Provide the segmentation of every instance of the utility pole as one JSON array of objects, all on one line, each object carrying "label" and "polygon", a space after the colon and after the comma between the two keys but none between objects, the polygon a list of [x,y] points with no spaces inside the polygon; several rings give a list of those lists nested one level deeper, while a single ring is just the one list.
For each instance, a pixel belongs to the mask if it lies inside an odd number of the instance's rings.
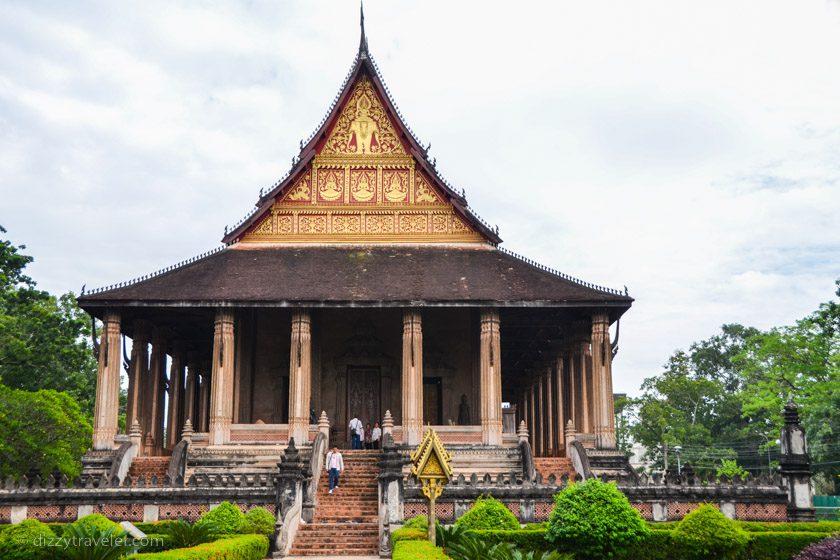
[{"label": "utility pole", "polygon": [[666,473],[668,470],[668,446],[667,441],[663,441],[663,457],[664,469]]}]

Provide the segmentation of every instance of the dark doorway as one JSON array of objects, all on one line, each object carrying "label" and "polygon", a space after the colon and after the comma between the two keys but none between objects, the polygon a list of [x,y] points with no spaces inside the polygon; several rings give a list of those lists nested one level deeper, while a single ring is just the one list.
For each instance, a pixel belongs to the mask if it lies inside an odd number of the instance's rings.
[{"label": "dark doorway", "polygon": [[[353,416],[357,416],[364,424],[377,422],[381,422],[380,371],[379,367],[360,367],[350,366],[347,373],[347,418],[345,422],[345,428]],[[349,435],[345,436],[349,442]]]},{"label": "dark doorway", "polygon": [[423,377],[423,416],[424,424],[429,423],[436,425],[443,425],[442,388],[442,377]]}]

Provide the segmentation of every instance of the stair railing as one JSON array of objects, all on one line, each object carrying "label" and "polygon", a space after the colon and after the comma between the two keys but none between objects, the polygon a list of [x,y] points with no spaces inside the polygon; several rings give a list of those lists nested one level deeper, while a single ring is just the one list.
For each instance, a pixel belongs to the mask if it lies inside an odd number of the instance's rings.
[{"label": "stair railing", "polygon": [[310,523],[314,518],[315,509],[317,502],[317,491],[324,464],[327,442],[327,438],[325,434],[319,431],[313,442],[306,475],[304,483],[304,496],[302,512],[302,517],[305,522]]}]

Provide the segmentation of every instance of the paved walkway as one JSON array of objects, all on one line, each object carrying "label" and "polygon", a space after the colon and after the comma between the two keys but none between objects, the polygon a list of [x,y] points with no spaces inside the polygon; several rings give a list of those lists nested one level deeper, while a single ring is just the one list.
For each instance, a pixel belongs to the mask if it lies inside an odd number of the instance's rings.
[{"label": "paved walkway", "polygon": [[379,556],[289,556],[284,558],[287,560],[379,560]]}]

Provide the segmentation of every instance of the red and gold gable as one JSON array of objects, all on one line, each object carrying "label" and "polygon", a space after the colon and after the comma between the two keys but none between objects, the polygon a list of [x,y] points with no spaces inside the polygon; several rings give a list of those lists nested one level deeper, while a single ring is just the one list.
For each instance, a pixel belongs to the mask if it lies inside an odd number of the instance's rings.
[{"label": "red and gold gable", "polygon": [[408,151],[400,137],[400,124],[392,120],[370,78],[363,72],[356,81],[313,159],[280,193],[274,204],[241,238],[242,242],[481,242],[486,239],[457,212],[446,196]]}]

